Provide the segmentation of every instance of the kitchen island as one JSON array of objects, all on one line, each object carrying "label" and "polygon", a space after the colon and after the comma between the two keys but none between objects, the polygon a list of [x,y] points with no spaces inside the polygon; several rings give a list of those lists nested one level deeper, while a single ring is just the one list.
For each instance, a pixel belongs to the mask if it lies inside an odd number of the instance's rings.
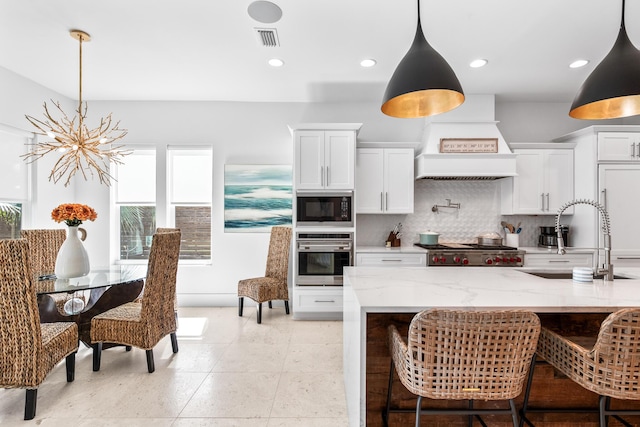
[{"label": "kitchen island", "polygon": [[[427,308],[468,309],[472,310],[507,309],[525,309],[539,313],[543,325],[565,332],[595,333],[608,313],[627,307],[640,307],[640,268],[620,268],[615,272],[628,278],[607,282],[598,279],[588,284],[578,284],[569,279],[548,279],[529,274],[526,268],[495,268],[473,267],[448,268],[426,267],[406,268],[350,267],[345,269],[344,284],[344,373],[350,426],[374,426],[383,425],[380,413],[386,394],[390,358],[386,343],[387,325],[394,323],[405,336],[413,314]],[[548,404],[544,396],[565,398],[564,405],[594,407],[596,400],[591,403],[589,393],[566,379],[556,380],[551,367],[537,369],[532,394],[532,404]],[[584,418],[565,418],[579,421],[553,423],[553,425],[597,425],[597,419],[589,414]],[[439,417],[436,425],[453,425],[461,418]],[[400,396],[401,404],[408,407],[415,404],[410,395]],[[394,387],[394,393],[402,394],[402,386]],[[536,384],[542,384],[542,393],[536,393]],[[535,425],[551,425],[542,422]]]}]

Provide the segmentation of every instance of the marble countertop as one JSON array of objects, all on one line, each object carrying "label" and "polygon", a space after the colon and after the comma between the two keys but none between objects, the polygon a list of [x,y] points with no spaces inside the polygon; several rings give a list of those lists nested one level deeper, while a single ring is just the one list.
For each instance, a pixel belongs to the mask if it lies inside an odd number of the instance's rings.
[{"label": "marble countertop", "polygon": [[[417,312],[429,307],[495,309],[526,309],[538,312],[609,312],[619,308],[640,306],[640,268],[617,268],[616,273],[630,278],[607,282],[600,279],[587,284],[575,283],[570,279],[545,279],[525,272],[542,269],[521,268],[453,267],[449,268],[425,267],[388,268],[380,267],[346,267],[344,276],[345,305],[356,303],[363,312]],[[354,299],[348,302],[346,295]]]}]

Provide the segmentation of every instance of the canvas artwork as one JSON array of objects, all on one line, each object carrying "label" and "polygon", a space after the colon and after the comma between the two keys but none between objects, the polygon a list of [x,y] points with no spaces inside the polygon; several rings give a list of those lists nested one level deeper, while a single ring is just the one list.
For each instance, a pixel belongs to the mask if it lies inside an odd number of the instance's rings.
[{"label": "canvas artwork", "polygon": [[224,206],[224,224],[225,232],[270,232],[272,225],[290,225],[292,221],[292,167],[288,165],[225,165]]}]

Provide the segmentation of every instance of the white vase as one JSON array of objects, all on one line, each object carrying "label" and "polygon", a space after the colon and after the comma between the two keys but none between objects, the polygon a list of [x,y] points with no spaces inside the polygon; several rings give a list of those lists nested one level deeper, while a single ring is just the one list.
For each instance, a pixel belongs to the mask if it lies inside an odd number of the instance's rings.
[{"label": "white vase", "polygon": [[56,259],[55,270],[56,277],[62,279],[85,276],[89,273],[90,267],[88,255],[84,247],[82,242],[78,236],[78,226],[69,226],[66,239],[61,246]]}]

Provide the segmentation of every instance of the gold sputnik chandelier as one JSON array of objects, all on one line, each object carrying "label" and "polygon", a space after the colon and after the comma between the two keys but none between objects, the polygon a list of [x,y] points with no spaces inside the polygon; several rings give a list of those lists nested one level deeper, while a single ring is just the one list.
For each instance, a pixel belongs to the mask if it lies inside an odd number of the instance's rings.
[{"label": "gold sputnik chandelier", "polygon": [[36,134],[47,136],[54,141],[48,141],[38,142],[29,153],[22,156],[29,164],[52,152],[62,153],[60,158],[55,164],[49,176],[49,180],[55,183],[67,176],[64,185],[68,186],[73,176],[79,171],[87,181],[89,175],[98,177],[100,183],[109,186],[112,178],[109,172],[109,163],[122,164],[122,158],[132,152],[121,145],[115,146],[114,142],[121,139],[127,134],[127,130],[119,128],[119,121],[113,123],[111,113],[101,119],[98,127],[90,130],[85,123],[87,112],[87,104],[82,102],[82,43],[90,41],[90,36],[85,32],[78,30],[70,30],[71,36],[79,41],[79,94],[77,116],[70,118],[63,110],[59,102],[51,101],[61,114],[61,118],[57,120],[52,117],[45,101],[44,104],[44,121],[39,120],[27,114],[26,119],[40,131]]}]

